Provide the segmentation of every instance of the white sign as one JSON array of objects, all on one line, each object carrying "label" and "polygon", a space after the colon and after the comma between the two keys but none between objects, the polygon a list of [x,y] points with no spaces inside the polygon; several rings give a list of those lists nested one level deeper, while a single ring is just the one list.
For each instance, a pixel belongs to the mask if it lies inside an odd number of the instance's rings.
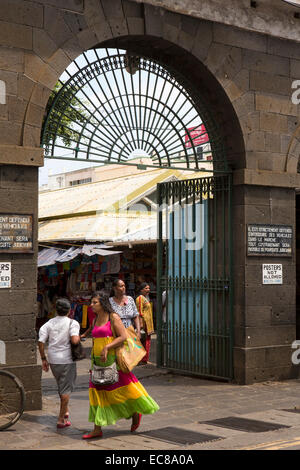
[{"label": "white sign", "polygon": [[9,262],[0,262],[0,288],[11,288],[11,263]]},{"label": "white sign", "polygon": [[283,283],[283,279],[282,264],[263,264],[262,266],[262,270],[263,284],[281,284]]}]

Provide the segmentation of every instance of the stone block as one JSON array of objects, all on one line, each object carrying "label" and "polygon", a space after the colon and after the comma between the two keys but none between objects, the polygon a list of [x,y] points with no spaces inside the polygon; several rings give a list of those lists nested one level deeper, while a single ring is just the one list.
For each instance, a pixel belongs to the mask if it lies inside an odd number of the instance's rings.
[{"label": "stone block", "polygon": [[[182,28],[181,27],[181,23],[182,15],[179,14],[174,12],[168,11],[166,11],[164,17],[164,23],[167,24],[168,24],[178,29]],[[199,24],[199,21],[198,22]]]},{"label": "stone block", "polygon": [[6,70],[14,72],[23,72],[24,70],[24,52],[25,51],[7,47],[2,46],[0,49],[0,70]]},{"label": "stone block", "polygon": [[33,81],[38,82],[41,74],[45,66],[45,62],[36,54],[32,52],[27,52],[25,53],[24,62],[24,67],[25,75]]},{"label": "stone block", "polygon": [[140,4],[127,0],[122,0],[122,6],[124,13],[124,15],[128,18],[132,17],[141,18],[143,17],[143,6]]},{"label": "stone block", "polygon": [[34,126],[39,127],[42,125],[42,121],[45,113],[45,109],[42,107],[35,104],[31,103],[28,107],[26,114],[26,124],[29,124]]},{"label": "stone block", "polygon": [[191,52],[196,57],[202,61],[206,60],[208,54],[209,48],[212,42],[212,23],[204,21],[198,20],[198,29],[196,34],[193,48]]},{"label": "stone block", "polygon": [[298,117],[290,116],[287,117],[288,126],[287,130],[289,134],[294,134],[296,130],[299,132],[299,124]]},{"label": "stone block", "polygon": [[267,52],[267,36],[262,35],[245,31],[240,29],[218,23],[213,23],[213,40],[218,43],[225,44],[229,45],[262,52]]},{"label": "stone block", "polygon": [[[5,292],[1,292],[1,297],[2,305],[5,305],[5,309],[1,307],[0,312],[0,317],[10,315],[21,315],[34,313],[35,315],[37,310],[36,295],[36,288],[31,290],[23,290],[1,289]],[[36,280],[31,280],[34,282]]]},{"label": "stone block", "polygon": [[58,46],[62,46],[66,42],[72,38],[73,34],[64,20],[63,16],[59,10],[53,7],[49,6],[44,6],[44,32],[48,33],[48,34],[52,39],[54,43]]},{"label": "stone block", "polygon": [[29,50],[32,50],[32,27],[24,25],[11,23],[2,21],[0,21],[0,45]]},{"label": "stone block", "polygon": [[40,390],[36,390],[34,391],[30,391],[26,392],[26,398],[25,411],[41,410],[42,408],[42,391]]},{"label": "stone block", "polygon": [[241,69],[241,49],[239,48],[232,47],[228,53],[225,59],[220,66],[216,71],[216,76],[220,82],[225,88],[229,84],[240,71]]},{"label": "stone block", "polygon": [[246,115],[251,112],[256,110],[255,109],[255,94],[252,92],[246,92],[232,102],[233,105],[236,112],[239,117]]},{"label": "stone block", "polygon": [[39,78],[39,82],[43,85],[52,90],[57,82],[59,76],[58,72],[54,70],[51,66],[46,64],[41,71]]},{"label": "stone block", "polygon": [[63,11],[65,12],[62,12],[63,18],[64,21],[74,36],[75,35],[79,33],[77,32],[79,32],[87,28],[88,26],[85,16],[84,16],[80,14],[76,14],[72,12],[67,11]]},{"label": "stone block", "polygon": [[207,57],[205,61],[205,64],[213,74],[214,73],[218,70],[225,60],[229,53],[231,49],[231,47],[227,45],[213,42],[210,46],[208,52]]},{"label": "stone block", "polygon": [[184,49],[188,51],[190,51],[193,49],[195,38],[194,36],[187,32],[180,30],[178,40],[178,44]]},{"label": "stone block", "polygon": [[54,39],[50,37],[47,31],[38,29],[34,29],[33,34],[33,52],[45,62],[53,55],[58,48],[58,46]]},{"label": "stone block", "polygon": [[36,364],[37,359],[36,350],[36,340],[19,340],[15,341],[5,341],[6,349],[6,365],[7,367],[18,365]]},{"label": "stone block", "polygon": [[[85,29],[87,30],[82,31],[77,34],[77,37],[78,43],[82,50],[86,50],[95,46],[96,46],[99,41],[99,40],[94,32],[89,29]],[[65,45],[64,48],[65,50]]]},{"label": "stone block", "polygon": [[43,7],[31,1],[21,0],[1,0],[0,5],[0,18],[4,21],[15,23],[23,25],[32,26],[38,28],[43,28]]},{"label": "stone block", "polygon": [[249,71],[244,69],[239,72],[230,80],[226,83],[224,85],[225,90],[227,94],[231,101],[235,101],[236,99],[241,97],[244,93],[249,91]]},{"label": "stone block", "polygon": [[268,54],[276,55],[278,56],[296,59],[300,59],[299,45],[296,41],[282,40],[284,39],[269,36],[268,39],[268,45],[267,50]]},{"label": "stone block", "polygon": [[256,71],[263,72],[276,75],[280,73],[281,76],[289,76],[290,72],[290,68],[289,59],[287,58],[275,56],[269,54],[261,53],[257,51],[250,50],[244,49],[242,53],[242,62],[243,68]]},{"label": "stone block", "polygon": [[260,115],[260,126],[261,130],[268,131],[274,133],[287,133],[288,129],[288,121],[287,116],[279,115],[280,114],[261,112]]},{"label": "stone block", "polygon": [[11,213],[32,214],[34,206],[35,208],[37,204],[37,195],[36,191],[28,190],[23,191],[21,190],[16,190],[12,187],[9,189],[0,189],[0,196],[2,200],[5,200],[5,204],[2,205],[4,211],[4,207],[6,212]]},{"label": "stone block", "polygon": [[164,10],[160,8],[145,4],[144,6],[145,22],[145,31],[147,35],[162,37],[163,35],[164,14]]},{"label": "stone block", "polygon": [[31,147],[36,147],[40,146],[41,131],[41,127],[35,126],[29,124],[25,124],[24,127],[23,138],[23,142],[24,146]]},{"label": "stone block", "polygon": [[181,27],[182,31],[194,37],[196,36],[199,24],[198,19],[186,15],[182,15],[181,18]]},{"label": "stone block", "polygon": [[123,18],[109,18],[109,24],[111,28],[112,33],[114,37],[123,36],[129,35],[128,34],[127,20],[126,19],[122,17]]},{"label": "stone block", "polygon": [[281,96],[273,94],[256,93],[255,97],[255,101],[256,109],[260,111],[263,111],[271,113],[276,113],[280,115],[285,115],[298,116],[298,106],[292,103],[290,96]]},{"label": "stone block", "polygon": [[16,190],[29,190],[33,192],[37,195],[38,189],[38,169],[29,167],[20,166],[2,165],[0,168],[0,189],[11,189],[12,187]]},{"label": "stone block", "polygon": [[[234,348],[234,378],[237,383],[242,384],[249,384],[266,381],[277,381],[291,379],[298,376],[297,368],[292,364],[289,355],[289,347],[281,346],[283,347],[271,348],[252,348],[246,349],[238,347]],[[279,363],[275,362],[279,359]]]},{"label": "stone block", "polygon": [[27,102],[22,99],[20,99],[15,96],[8,96],[7,103],[8,101],[8,116],[10,121],[15,122],[23,123],[27,104]]},{"label": "stone block", "polygon": [[122,5],[122,0],[114,0],[113,2],[110,0],[101,0],[101,4],[105,15],[108,20],[111,18],[117,17],[122,18],[124,17]]},{"label": "stone block", "polygon": [[262,131],[255,131],[248,134],[245,134],[245,142],[247,151],[264,151],[265,149],[265,133]]},{"label": "stone block", "polygon": [[36,104],[45,108],[50,96],[52,90],[45,86],[38,83],[36,83],[32,92],[31,99],[31,103]]},{"label": "stone block", "polygon": [[243,133],[248,134],[249,134],[255,131],[259,131],[260,129],[260,113],[257,111],[255,111],[243,116],[241,116],[240,121],[241,127],[243,131]]},{"label": "stone block", "polygon": [[290,59],[290,76],[296,80],[298,79],[299,81],[300,77],[300,60],[292,59]]},{"label": "stone block", "polygon": [[84,50],[84,49],[79,43],[77,37],[73,37],[72,39],[68,41],[63,45],[62,49],[70,59],[72,61],[76,59]]},{"label": "stone block", "polygon": [[30,289],[34,286],[33,281],[37,279],[37,269],[36,265],[16,265],[12,262],[12,283],[11,287],[15,290],[22,289]]},{"label": "stone block", "polygon": [[292,80],[288,77],[278,75],[270,74],[263,72],[254,71],[250,71],[250,89],[256,91],[275,94],[280,95],[284,95],[290,97],[291,95],[291,88]]},{"label": "stone block", "polygon": [[62,49],[58,49],[51,57],[48,61],[49,65],[59,74],[59,76],[63,73],[70,64],[70,59],[65,53]]},{"label": "stone block", "polygon": [[53,6],[58,8],[70,11],[78,12],[79,13],[83,13],[84,9],[84,0],[64,0],[63,5],[61,0],[37,0],[39,4]]},{"label": "stone block", "polygon": [[131,18],[127,18],[128,32],[128,34],[133,35],[144,35],[145,33],[145,29],[144,22],[143,18],[129,17]]},{"label": "stone block", "polygon": [[28,77],[22,74],[18,74],[17,79],[17,93],[18,97],[23,99],[28,102],[32,95],[33,90],[36,84],[36,82],[35,82]]},{"label": "stone block", "polygon": [[[1,142],[2,144],[13,145],[20,145],[21,143],[21,137],[22,127],[21,123],[10,122],[6,121],[0,121],[0,128]],[[0,154],[0,160],[1,158],[1,153]],[[1,152],[1,148],[0,151]]]},{"label": "stone block", "polygon": [[14,341],[26,339],[36,340],[36,333],[35,328],[36,320],[36,316],[33,312],[28,314],[13,315],[5,316],[1,316],[1,328],[0,339],[3,341]]},{"label": "stone block", "polygon": [[6,370],[16,375],[21,381],[24,387],[26,395],[26,410],[41,409],[41,387],[42,369],[40,365],[22,365],[20,366],[15,366],[5,367]]},{"label": "stone block", "polygon": [[180,29],[172,25],[171,25],[164,23],[163,28],[163,38],[173,43],[177,43],[180,32]]}]

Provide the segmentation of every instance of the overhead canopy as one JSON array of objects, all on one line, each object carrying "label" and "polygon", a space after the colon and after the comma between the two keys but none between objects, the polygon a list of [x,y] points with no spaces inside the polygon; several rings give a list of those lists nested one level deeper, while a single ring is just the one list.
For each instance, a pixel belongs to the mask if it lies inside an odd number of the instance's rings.
[{"label": "overhead canopy", "polygon": [[83,245],[83,247],[72,247],[67,250],[54,248],[46,248],[39,253],[38,258],[38,267],[53,265],[57,262],[67,262],[75,258],[80,254],[84,255],[89,256],[99,255],[104,257],[122,253],[121,251],[105,250],[107,249],[101,248],[107,245]]}]

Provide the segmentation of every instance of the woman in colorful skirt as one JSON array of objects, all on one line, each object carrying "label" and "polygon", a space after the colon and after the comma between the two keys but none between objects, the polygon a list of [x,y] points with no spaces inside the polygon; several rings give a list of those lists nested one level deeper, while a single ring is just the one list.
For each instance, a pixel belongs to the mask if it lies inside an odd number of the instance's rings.
[{"label": "woman in colorful skirt", "polygon": [[[159,409],[157,403],[149,396],[144,388],[132,372],[127,374],[119,370],[119,381],[112,385],[94,385],[90,380],[89,389],[89,399],[90,403],[89,416],[89,421],[94,423],[94,428],[92,432],[83,436],[83,439],[102,438],[102,426],[115,424],[119,419],[126,418],[132,418],[131,432],[134,432],[140,425],[142,414],[152,414]],[[126,330],[121,320],[117,314],[113,312],[107,296],[100,293],[94,295],[91,301],[91,305],[94,311],[97,316],[94,322],[92,333],[93,341],[92,358],[96,365],[105,367],[110,365],[116,360],[115,349],[123,343],[126,338]],[[111,325],[111,318],[113,322],[113,327],[116,337],[113,336]]]}]

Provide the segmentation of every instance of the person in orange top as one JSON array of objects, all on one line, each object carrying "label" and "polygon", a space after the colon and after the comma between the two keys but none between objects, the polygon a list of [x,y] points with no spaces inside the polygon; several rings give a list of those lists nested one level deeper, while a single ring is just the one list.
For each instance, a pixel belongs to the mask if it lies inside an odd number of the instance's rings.
[{"label": "person in orange top", "polygon": [[146,354],[140,363],[147,363],[149,359],[150,348],[151,340],[151,336],[154,332],[153,318],[152,309],[152,305],[149,298],[150,290],[150,285],[143,281],[139,288],[139,295],[136,299],[136,304],[138,312],[139,312],[141,327],[146,332],[146,337],[140,339],[146,351]]}]

